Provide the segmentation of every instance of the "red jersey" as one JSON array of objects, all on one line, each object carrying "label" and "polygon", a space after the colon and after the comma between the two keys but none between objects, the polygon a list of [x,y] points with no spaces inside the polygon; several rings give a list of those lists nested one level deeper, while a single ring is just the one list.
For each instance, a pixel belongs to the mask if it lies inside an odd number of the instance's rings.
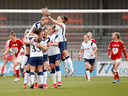
[{"label": "red jersey", "polygon": [[92,42],[96,44],[96,43],[95,39],[91,39]]},{"label": "red jersey", "polygon": [[15,57],[17,57],[19,53],[21,48],[22,48],[23,44],[21,40],[17,38],[15,39],[17,40],[13,42],[11,39],[9,43],[9,48],[12,48],[12,52],[16,53],[15,54]]},{"label": "red jersey", "polygon": [[[110,56],[110,49],[112,49],[111,57],[111,61],[112,60],[120,59],[122,56],[122,52],[121,51],[122,49],[125,50],[124,43],[123,45],[122,41],[115,42],[114,40],[110,42],[108,49],[108,56]],[[127,57],[125,53],[124,56],[125,54],[125,59]]]}]

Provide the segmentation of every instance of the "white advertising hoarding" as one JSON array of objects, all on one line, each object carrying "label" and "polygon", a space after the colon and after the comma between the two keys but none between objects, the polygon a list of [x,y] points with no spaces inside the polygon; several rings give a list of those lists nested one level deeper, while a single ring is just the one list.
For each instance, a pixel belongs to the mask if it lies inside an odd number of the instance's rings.
[{"label": "white advertising hoarding", "polygon": [[[108,61],[100,61],[98,62],[97,63],[97,76],[114,76],[114,72],[112,63]],[[128,76],[128,61],[122,61],[118,68],[119,76]]]}]

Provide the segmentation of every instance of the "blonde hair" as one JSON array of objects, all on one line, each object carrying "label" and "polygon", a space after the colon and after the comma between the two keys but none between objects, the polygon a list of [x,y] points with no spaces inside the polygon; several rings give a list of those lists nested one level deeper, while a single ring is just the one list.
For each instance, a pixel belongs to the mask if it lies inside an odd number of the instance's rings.
[{"label": "blonde hair", "polygon": [[117,39],[120,40],[121,40],[120,37],[120,33],[118,32],[114,32],[115,36],[117,36]]}]

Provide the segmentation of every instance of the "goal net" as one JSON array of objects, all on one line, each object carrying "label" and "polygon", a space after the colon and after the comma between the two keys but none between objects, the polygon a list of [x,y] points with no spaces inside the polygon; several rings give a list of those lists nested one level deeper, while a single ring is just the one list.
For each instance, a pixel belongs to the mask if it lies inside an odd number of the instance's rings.
[{"label": "goal net", "polygon": [[[52,16],[55,20],[59,15],[66,15],[70,18],[70,22],[68,25],[67,23],[66,36],[68,42],[68,46],[69,54],[71,57],[73,61],[83,61],[83,59],[79,59],[78,56],[78,52],[79,52],[84,35],[88,32],[92,32],[93,36],[93,38],[94,40],[95,38],[98,49],[98,55],[97,62],[100,61],[110,61],[107,54],[107,51],[109,43],[112,39],[112,33],[115,32],[120,32],[122,42],[123,40],[128,54],[128,49],[127,51],[128,45],[128,21],[127,23],[128,17],[128,10],[83,10],[51,10],[52,13],[51,18]],[[5,50],[5,43],[7,40],[9,36],[9,33],[13,30],[16,34],[17,38],[18,38],[22,39],[25,29],[30,29],[35,22],[40,21],[42,16],[44,16],[39,12],[42,10],[25,10],[27,11],[21,10],[17,11],[11,10],[4,10],[0,11],[0,56],[0,61],[4,60],[3,59],[3,54]],[[50,19],[48,25],[52,25],[53,24],[51,20]],[[84,70],[83,73],[84,75]]]}]

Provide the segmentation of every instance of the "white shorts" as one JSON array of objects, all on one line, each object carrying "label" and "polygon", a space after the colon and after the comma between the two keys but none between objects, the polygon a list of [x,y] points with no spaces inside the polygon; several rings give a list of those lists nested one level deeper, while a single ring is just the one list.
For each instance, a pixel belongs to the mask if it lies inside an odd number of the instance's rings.
[{"label": "white shorts", "polygon": [[121,62],[121,59],[117,59],[115,60],[111,60],[111,63],[114,64],[117,62]]}]

